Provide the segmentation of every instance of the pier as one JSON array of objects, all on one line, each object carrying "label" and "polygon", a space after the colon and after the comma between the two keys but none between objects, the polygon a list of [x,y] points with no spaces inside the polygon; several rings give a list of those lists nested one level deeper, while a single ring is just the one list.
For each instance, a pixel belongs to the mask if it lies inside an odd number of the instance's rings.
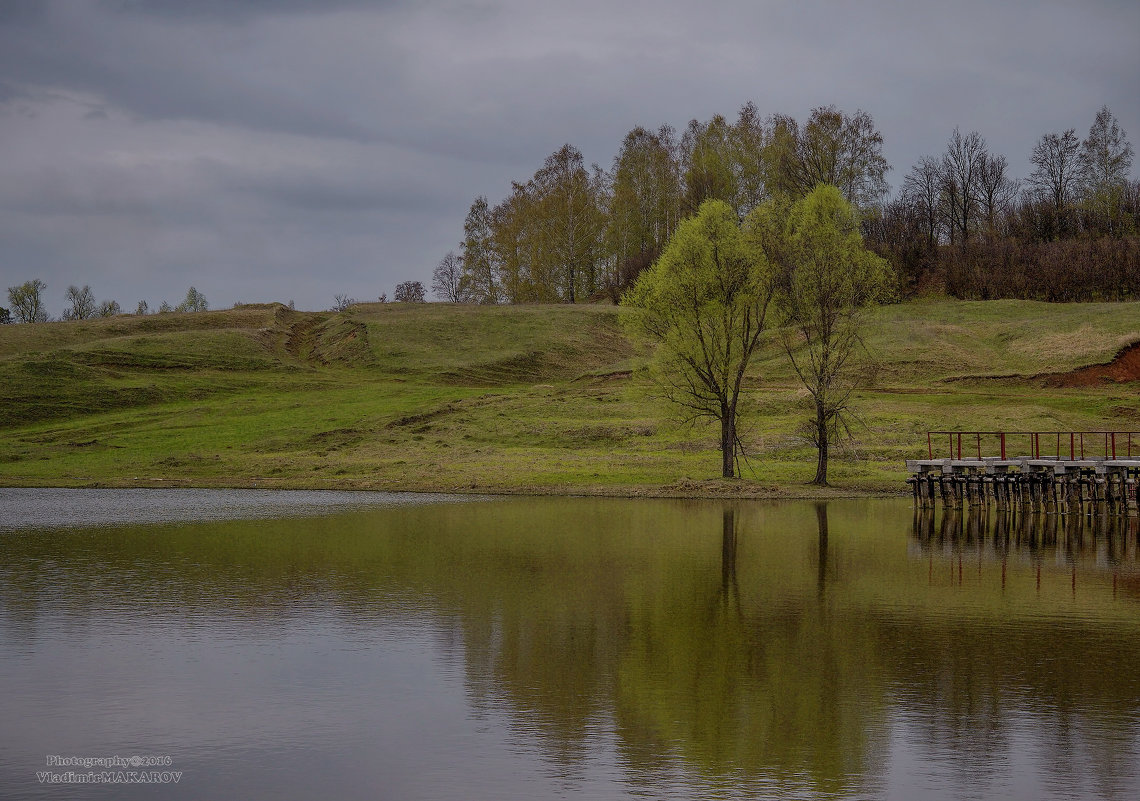
[{"label": "pier", "polygon": [[940,503],[946,508],[959,509],[993,505],[1000,510],[1006,509],[1063,514],[1091,512],[1139,515],[1136,490],[1140,472],[1140,432],[1055,432],[987,432],[927,431],[927,458],[907,460],[908,480],[917,509],[933,508]]}]

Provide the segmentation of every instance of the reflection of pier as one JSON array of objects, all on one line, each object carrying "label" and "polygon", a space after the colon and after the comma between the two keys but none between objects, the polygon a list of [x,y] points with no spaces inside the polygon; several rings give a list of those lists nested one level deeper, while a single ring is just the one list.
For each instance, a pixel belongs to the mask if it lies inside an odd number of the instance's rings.
[{"label": "reflection of pier", "polygon": [[1008,564],[1034,568],[1040,589],[1042,566],[1050,564],[1071,573],[1072,588],[1076,591],[1078,566],[1084,574],[1112,574],[1114,594],[1119,580],[1125,593],[1140,596],[1140,518],[1113,514],[1065,515],[1013,510],[998,511],[984,505],[962,510],[951,507],[938,512],[932,508],[915,509],[911,556],[949,559],[957,567],[959,582],[964,564],[1000,563],[1003,588]]},{"label": "reflection of pier", "polygon": [[[1135,432],[928,432],[928,459],[906,460],[915,507],[932,510],[940,500],[944,508],[961,509],[994,505],[997,509],[1068,515],[1138,514],[1136,487],[1140,472],[1140,435]],[[1010,444],[1028,445],[1029,455],[1006,456]],[[983,447],[1000,451],[997,456],[983,456]]]}]

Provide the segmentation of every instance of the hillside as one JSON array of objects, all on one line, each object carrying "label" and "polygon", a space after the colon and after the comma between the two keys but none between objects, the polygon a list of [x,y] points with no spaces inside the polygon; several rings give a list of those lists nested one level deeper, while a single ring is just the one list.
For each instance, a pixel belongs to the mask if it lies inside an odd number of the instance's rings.
[{"label": "hillside", "polygon": [[[0,485],[143,485],[264,486],[617,493],[795,493],[813,472],[813,452],[797,435],[805,398],[773,336],[752,370],[742,429],[751,462],[744,482],[730,486],[717,480],[716,437],[710,428],[678,425],[644,372],[648,350],[627,339],[614,306],[475,306],[364,304],[340,314],[296,312],[274,303],[212,312],[0,327]],[[837,491],[902,489],[901,460],[924,451],[926,429],[1140,429],[1133,354],[1106,370],[1098,368],[1140,338],[1140,304],[1044,304],[1012,301],[964,302],[937,300],[883,307],[872,313],[864,371],[870,380],[857,405],[865,424],[832,464]]]}]

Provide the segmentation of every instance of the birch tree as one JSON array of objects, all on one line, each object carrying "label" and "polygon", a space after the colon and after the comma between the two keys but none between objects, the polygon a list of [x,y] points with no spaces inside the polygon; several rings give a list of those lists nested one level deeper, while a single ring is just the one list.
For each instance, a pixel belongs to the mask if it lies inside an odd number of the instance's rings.
[{"label": "birch tree", "polygon": [[891,168],[882,154],[883,139],[869,114],[859,109],[851,116],[832,106],[815,108],[802,128],[793,117],[778,115],[772,117],[767,159],[770,187],[795,197],[803,197],[821,183],[837,186],[849,202],[863,207],[874,205],[887,193],[885,174]]},{"label": "birch tree", "polygon": [[499,284],[491,241],[491,223],[490,210],[486,196],[480,196],[472,203],[464,223],[464,239],[461,247],[463,268],[463,291],[475,302],[485,304],[495,304],[501,301]]}]

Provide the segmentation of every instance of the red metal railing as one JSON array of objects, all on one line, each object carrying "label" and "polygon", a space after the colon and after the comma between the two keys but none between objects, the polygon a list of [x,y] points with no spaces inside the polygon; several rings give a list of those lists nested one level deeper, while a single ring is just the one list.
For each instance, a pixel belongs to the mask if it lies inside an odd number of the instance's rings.
[{"label": "red metal railing", "polygon": [[1027,444],[1031,458],[1054,455],[1058,459],[1063,458],[1066,443],[1069,460],[1102,457],[1108,459],[1126,458],[1131,460],[1134,450],[1140,458],[1140,431],[1052,431],[1040,432],[1018,431],[927,431],[928,458],[935,459],[935,452],[942,453],[942,443],[948,444],[948,458],[963,459],[964,445],[967,457],[982,458],[983,439],[988,449],[991,445],[997,446],[1001,459],[1006,459],[1008,446]]}]

